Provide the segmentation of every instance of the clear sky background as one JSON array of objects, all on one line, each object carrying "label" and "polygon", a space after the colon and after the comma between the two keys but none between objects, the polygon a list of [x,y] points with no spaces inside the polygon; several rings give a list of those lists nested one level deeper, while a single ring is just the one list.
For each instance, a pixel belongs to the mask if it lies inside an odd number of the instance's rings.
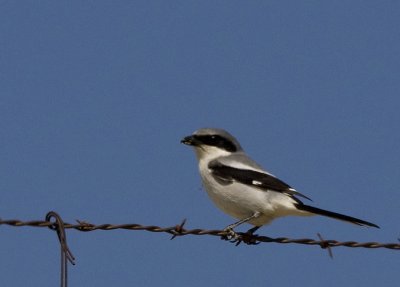
[{"label": "clear sky background", "polygon": [[[259,235],[316,238],[319,231],[325,239],[395,242],[399,236],[400,182],[400,3],[396,1],[21,1],[0,1],[0,215],[1,219],[42,220],[48,211],[55,210],[69,223],[77,219],[95,223],[135,223],[165,226],[175,225],[187,217],[187,228],[221,229],[234,221],[214,207],[202,189],[193,151],[180,143],[180,139],[201,127],[218,127],[227,129],[238,138],[247,152],[267,169],[313,199],[316,206],[362,218],[380,225],[382,229],[364,228],[321,217],[280,219],[259,230]],[[326,251],[314,246],[267,244],[236,247],[215,237],[190,236],[169,240],[169,235],[135,231],[101,231],[84,233],[68,229],[68,241],[77,263],[69,272],[69,286],[381,286],[399,286],[400,251],[340,248],[333,248],[334,260],[330,259]],[[0,273],[2,286],[59,286],[59,246],[54,232],[41,228],[0,226]]]}]

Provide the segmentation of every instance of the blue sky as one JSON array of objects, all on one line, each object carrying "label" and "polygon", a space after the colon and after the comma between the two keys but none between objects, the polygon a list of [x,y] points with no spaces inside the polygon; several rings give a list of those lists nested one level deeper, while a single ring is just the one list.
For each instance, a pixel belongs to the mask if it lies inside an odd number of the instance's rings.
[{"label": "blue sky", "polygon": [[[313,199],[316,206],[362,218],[380,225],[381,229],[363,228],[321,217],[280,219],[259,230],[261,235],[317,238],[317,232],[327,239],[366,241],[395,242],[400,235],[399,225],[400,99],[400,4],[394,1],[211,1],[114,1],[0,1],[0,191],[0,217],[4,219],[41,220],[49,210],[55,210],[69,223],[77,219],[95,223],[136,223],[171,227],[187,217],[187,228],[221,229],[234,221],[214,207],[201,187],[193,152],[179,140],[200,127],[220,127],[228,130],[238,138],[247,152],[267,169]],[[117,231],[80,232],[68,229],[68,241],[77,263],[69,272],[69,286],[205,286],[327,286],[398,286],[399,251],[335,248],[333,261],[320,247],[268,244],[235,247],[214,237],[183,237],[170,241],[168,235],[143,232]],[[59,249],[56,235],[45,229],[1,227],[0,272],[4,286],[56,286],[59,282]]]}]

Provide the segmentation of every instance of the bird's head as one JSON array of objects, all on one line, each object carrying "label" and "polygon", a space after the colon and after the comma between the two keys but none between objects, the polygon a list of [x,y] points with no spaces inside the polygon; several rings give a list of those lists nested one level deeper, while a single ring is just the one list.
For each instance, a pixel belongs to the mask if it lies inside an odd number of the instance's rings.
[{"label": "bird's head", "polygon": [[221,156],[226,156],[238,152],[243,151],[238,141],[230,134],[226,131],[221,129],[211,128],[203,128],[194,132],[192,135],[184,137],[180,142],[194,147],[196,154],[199,160],[207,158],[215,158]]}]

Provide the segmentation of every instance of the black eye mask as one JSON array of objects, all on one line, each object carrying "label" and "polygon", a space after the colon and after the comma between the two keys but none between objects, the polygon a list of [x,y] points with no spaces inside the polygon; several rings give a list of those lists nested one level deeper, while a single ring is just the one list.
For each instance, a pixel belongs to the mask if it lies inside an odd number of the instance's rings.
[{"label": "black eye mask", "polygon": [[236,152],[237,148],[234,143],[227,139],[218,135],[195,135],[194,137],[201,142],[206,145],[213,146],[223,149],[229,152]]}]

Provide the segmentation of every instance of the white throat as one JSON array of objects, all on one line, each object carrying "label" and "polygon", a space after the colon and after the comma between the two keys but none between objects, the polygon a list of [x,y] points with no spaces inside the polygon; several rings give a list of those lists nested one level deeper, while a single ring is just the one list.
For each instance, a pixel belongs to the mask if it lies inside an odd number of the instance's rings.
[{"label": "white throat", "polygon": [[198,160],[200,164],[203,162],[208,162],[216,158],[231,155],[232,153],[222,149],[216,147],[210,146],[199,146],[194,148]]}]

